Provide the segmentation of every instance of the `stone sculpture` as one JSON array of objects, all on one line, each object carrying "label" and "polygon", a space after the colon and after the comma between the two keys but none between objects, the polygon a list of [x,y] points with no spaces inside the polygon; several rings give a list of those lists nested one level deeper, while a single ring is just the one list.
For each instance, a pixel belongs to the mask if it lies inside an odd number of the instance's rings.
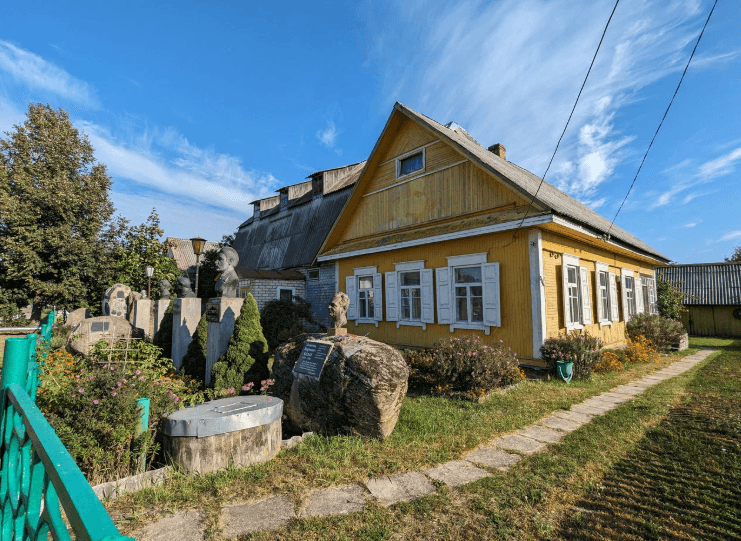
[{"label": "stone sculpture", "polygon": [[160,294],[160,300],[169,300],[171,295],[170,290],[171,284],[167,279],[163,279],[159,282]]},{"label": "stone sculpture", "polygon": [[239,284],[239,280],[235,268],[239,261],[239,256],[235,249],[228,246],[224,246],[219,250],[216,261],[216,269],[220,274],[215,286],[216,292],[218,297],[237,297],[237,291]]},{"label": "stone sculpture", "polygon": [[131,288],[123,284],[116,284],[105,292],[102,302],[102,315],[126,318],[129,311],[129,298],[131,294]]},{"label": "stone sculpture", "polygon": [[191,288],[191,282],[189,278],[185,276],[182,276],[177,279],[176,288],[179,298],[195,298],[196,296],[195,292]]},{"label": "stone sculpture", "polygon": [[347,322],[346,314],[350,304],[349,296],[342,292],[337,292],[328,307],[329,313],[333,321],[333,328],[341,328],[346,326]]}]

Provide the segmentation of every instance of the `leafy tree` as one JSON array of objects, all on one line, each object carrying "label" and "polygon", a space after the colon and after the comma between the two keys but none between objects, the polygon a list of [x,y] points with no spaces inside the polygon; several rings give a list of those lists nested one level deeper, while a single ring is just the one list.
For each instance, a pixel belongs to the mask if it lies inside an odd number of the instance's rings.
[{"label": "leafy tree", "polygon": [[725,258],[726,263],[727,262],[732,262],[741,263],[741,246],[739,246],[734,248],[734,252],[732,254],[730,258]]},{"label": "leafy tree", "polygon": [[683,303],[688,296],[680,287],[683,282],[673,282],[665,280],[660,276],[657,276],[657,308],[661,316],[679,321],[684,310]]},{"label": "leafy tree", "polygon": [[67,113],[42,104],[29,104],[26,121],[5,134],[8,138],[0,140],[0,272],[0,314],[7,316],[30,301],[40,305],[77,306],[96,307],[100,297],[100,232],[114,210],[109,198],[111,182],[104,165],[97,163],[87,137],[74,128]]},{"label": "leafy tree", "polygon": [[260,320],[263,331],[271,351],[283,342],[292,337],[307,332],[305,323],[315,326],[316,322],[311,311],[311,304],[300,297],[296,297],[292,300],[282,300],[278,299],[272,300],[265,304],[260,314]]},{"label": "leafy tree", "polygon": [[268,363],[268,345],[263,334],[260,324],[260,316],[255,299],[250,293],[244,300],[239,316],[236,320],[232,336],[229,341],[226,351],[213,366],[212,373],[215,390],[233,388],[238,392],[245,383],[251,381],[258,381],[269,376]]},{"label": "leafy tree", "polygon": [[232,247],[236,237],[238,231],[236,231],[228,235],[223,235],[221,241],[218,243],[222,246],[228,246]]},{"label": "leafy tree", "polygon": [[216,261],[218,254],[218,250],[211,250],[202,255],[201,260],[198,279],[199,283],[198,288],[198,297],[202,299],[208,299],[216,297],[215,287],[219,274],[216,268]]},{"label": "leafy tree", "polygon": [[182,361],[181,372],[196,379],[203,384],[205,380],[208,323],[205,312],[199,321]]}]

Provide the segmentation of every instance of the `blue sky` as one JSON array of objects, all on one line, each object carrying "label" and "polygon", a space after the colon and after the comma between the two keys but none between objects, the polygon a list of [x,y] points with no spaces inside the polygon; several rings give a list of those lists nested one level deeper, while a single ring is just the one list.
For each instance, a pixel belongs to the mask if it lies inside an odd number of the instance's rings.
[{"label": "blue sky", "polygon": [[[490,2],[359,2],[316,3],[188,2],[38,2],[31,0],[4,6],[0,30],[0,132],[22,122],[28,102],[42,102],[68,110],[76,126],[89,136],[99,161],[107,165],[114,182],[112,197],[118,212],[138,224],[156,207],[167,236],[221,238],[252,214],[249,202],[302,180],[312,172],[366,159],[396,100],[444,124],[454,119],[484,145],[505,144],[508,159],[540,175],[545,171],[613,5],[613,0],[505,0]],[[677,98],[631,194],[616,223],[680,263],[720,261],[741,243],[741,40],[741,2],[720,0]],[[612,220],[669,101],[713,1],[700,0],[623,0],[617,9],[594,69],[547,179]]]}]

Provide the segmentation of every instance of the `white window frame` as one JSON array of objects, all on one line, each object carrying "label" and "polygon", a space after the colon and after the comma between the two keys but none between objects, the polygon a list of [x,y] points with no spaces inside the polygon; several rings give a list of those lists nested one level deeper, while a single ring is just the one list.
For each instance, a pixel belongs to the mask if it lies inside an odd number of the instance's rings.
[{"label": "white window frame", "polygon": [[281,298],[280,294],[281,294],[282,289],[283,290],[291,291],[291,300],[293,303],[293,300],[296,295],[296,288],[294,287],[282,286],[277,286],[276,289],[276,299],[280,300]]},{"label": "white window frame", "polygon": [[[564,321],[567,332],[573,330],[580,330],[584,328],[582,321],[583,306],[582,303],[582,294],[580,284],[580,271],[579,258],[570,254],[563,253],[562,256],[562,273],[563,295]],[[568,267],[575,267],[577,302],[578,306],[575,322],[573,317],[570,299],[568,276]]]},{"label": "white window frame", "polygon": [[[308,281],[318,281],[320,278],[320,272],[319,268],[309,268],[311,269],[307,269],[307,273],[306,276]],[[312,277],[312,273],[316,273],[316,277]]]},{"label": "white window frame", "polygon": [[648,306],[645,305],[645,298],[644,301],[644,312],[650,314],[658,314],[657,303],[656,281],[654,275],[641,275],[641,283],[647,287],[648,299]]},{"label": "white window frame", "polygon": [[[451,334],[456,329],[484,330],[486,336],[490,334],[492,326],[501,327],[501,304],[499,263],[487,263],[487,252],[483,253],[446,257],[449,266],[436,269],[437,279],[436,287],[438,292],[437,299],[438,322],[442,324],[448,324]],[[482,299],[484,315],[482,323],[463,323],[455,321],[455,287],[454,272],[456,267],[469,267],[480,265],[482,276]],[[448,302],[443,307],[443,302]]]},{"label": "white window frame", "polygon": [[[624,321],[627,322],[637,314],[637,307],[635,297],[635,275],[634,270],[623,268],[621,270],[621,281],[623,317]],[[631,279],[632,288],[628,288],[628,282],[627,278]],[[631,297],[628,296],[628,292],[631,292]]]},{"label": "white window frame", "polygon": [[[612,297],[610,287],[610,274],[608,265],[600,262],[595,262],[595,292],[597,304],[597,310],[598,320],[600,327],[613,325],[611,317],[612,311]],[[603,291],[607,301],[607,310],[605,311],[602,302],[602,297]],[[605,281],[604,291],[600,281],[601,275],[604,275]]]},{"label": "white window frame", "polygon": [[[434,323],[434,296],[433,269],[425,269],[425,260],[394,263],[395,271],[385,273],[386,320],[395,322],[397,329],[401,326],[415,326],[427,331],[427,324]],[[401,291],[405,286],[401,286],[401,274],[408,272],[420,272],[420,303],[421,313],[419,319],[401,319]]]},{"label": "white window frame", "polygon": [[[408,152],[395,158],[395,163],[396,179],[400,179],[423,173],[426,171],[426,147],[421,147]],[[401,161],[419,153],[423,154],[422,155],[422,168],[403,175],[401,173]]]},{"label": "white window frame", "polygon": [[[383,320],[383,310],[382,275],[377,272],[377,266],[367,266],[369,267],[353,268],[353,275],[346,277],[346,289],[351,303],[347,313],[348,320],[354,319],[357,326],[363,323],[379,326],[379,321]],[[359,315],[360,294],[359,281],[361,276],[372,276],[373,282],[374,314],[372,318],[366,317],[360,319]]]}]

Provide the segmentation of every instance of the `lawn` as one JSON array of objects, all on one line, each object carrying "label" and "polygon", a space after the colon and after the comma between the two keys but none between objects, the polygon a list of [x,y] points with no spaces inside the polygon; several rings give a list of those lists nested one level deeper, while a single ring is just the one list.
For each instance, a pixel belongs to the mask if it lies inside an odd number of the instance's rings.
[{"label": "lawn", "polygon": [[526,381],[506,392],[495,394],[482,403],[428,396],[406,397],[395,432],[385,442],[349,436],[324,437],[316,436],[307,439],[303,444],[281,454],[269,463],[245,468],[233,468],[214,474],[196,476],[176,475],[163,485],[125,496],[109,504],[110,511],[121,525],[152,520],[162,514],[186,508],[212,510],[209,527],[218,531],[218,510],[221,505],[259,499],[275,493],[289,493],[298,505],[307,497],[311,489],[362,481],[368,478],[405,471],[415,470],[459,458],[462,453],[501,434],[530,425],[551,411],[568,408],[574,404],[626,382],[638,379],[663,367],[696,350],[661,357],[657,364],[629,364],[625,370],[604,375],[594,375],[589,380],[574,382],[568,385],[560,381]]}]

